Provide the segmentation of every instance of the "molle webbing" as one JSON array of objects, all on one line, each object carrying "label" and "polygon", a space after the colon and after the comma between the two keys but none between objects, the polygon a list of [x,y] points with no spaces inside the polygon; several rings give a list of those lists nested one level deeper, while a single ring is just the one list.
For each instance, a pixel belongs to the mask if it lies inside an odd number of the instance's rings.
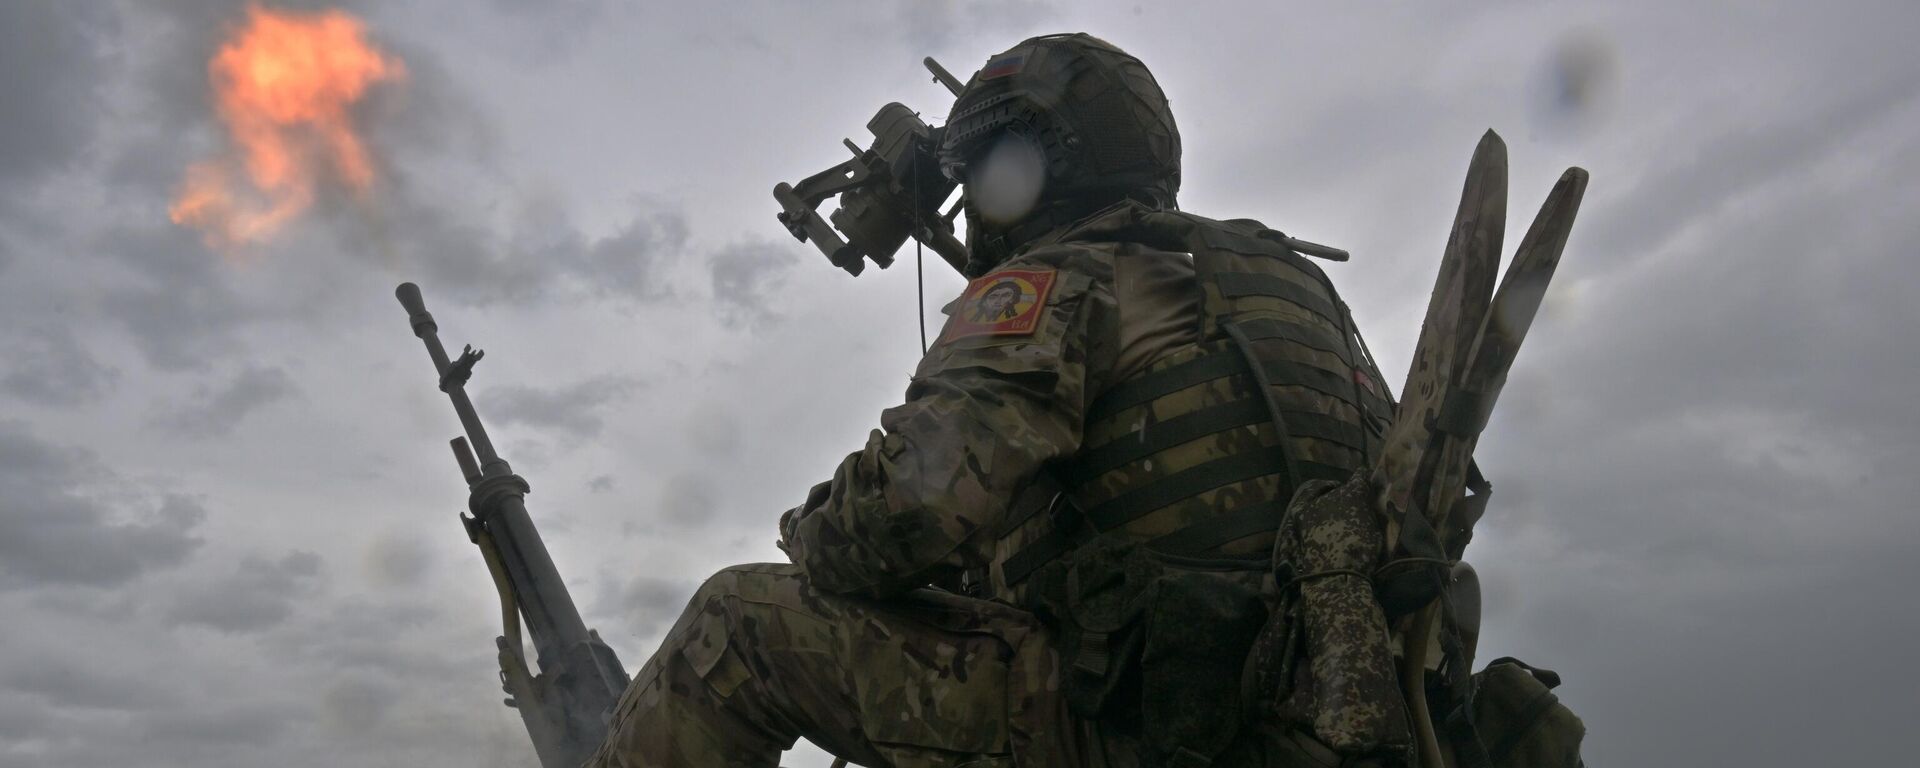
[{"label": "molle webbing", "polygon": [[1046,510],[1052,524],[1005,559],[1000,576],[1010,587],[1098,532],[1122,531],[1164,553],[1207,557],[1266,556],[1294,488],[1310,479],[1344,480],[1377,452],[1379,425],[1392,416],[1393,405],[1355,373],[1371,363],[1355,343],[1350,316],[1317,266],[1285,247],[1285,238],[1251,221],[1218,222],[1178,212],[1132,212],[1096,233],[1106,239],[1143,241],[1154,247],[1191,252],[1201,293],[1200,342],[1109,388],[1089,407],[1084,422],[1085,446],[1079,454],[1050,468],[1048,481],[1018,501],[1010,532]]}]

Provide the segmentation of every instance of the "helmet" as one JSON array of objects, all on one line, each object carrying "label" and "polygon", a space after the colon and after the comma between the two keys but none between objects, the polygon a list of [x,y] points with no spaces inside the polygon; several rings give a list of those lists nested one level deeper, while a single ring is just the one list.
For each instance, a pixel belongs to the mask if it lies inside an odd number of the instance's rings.
[{"label": "helmet", "polygon": [[[984,222],[969,204],[969,239],[976,250],[1007,248],[1129,197],[1159,208],[1174,208],[1180,177],[1180,139],[1169,105],[1160,87],[1142,62],[1099,38],[1082,33],[1033,37],[989,59],[957,97],[942,133],[938,154],[942,169],[952,180],[965,184],[991,148],[1013,136],[1038,149],[1044,165],[1044,184],[1030,213],[1016,221]],[[974,254],[995,258],[1004,254]]]}]

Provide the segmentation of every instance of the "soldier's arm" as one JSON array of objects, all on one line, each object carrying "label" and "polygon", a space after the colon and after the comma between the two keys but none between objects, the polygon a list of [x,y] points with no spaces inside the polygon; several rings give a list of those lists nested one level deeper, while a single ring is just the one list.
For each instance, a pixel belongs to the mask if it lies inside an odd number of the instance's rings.
[{"label": "soldier's arm", "polygon": [[966,334],[964,306],[956,307],[941,337],[920,364],[903,405],[887,410],[863,449],[846,457],[832,478],[781,523],[785,549],[818,588],[832,592],[881,596],[924,585],[952,571],[987,564],[1011,500],[1050,460],[1073,454],[1080,445],[1087,392],[1097,391],[1105,354],[1102,329],[1113,315],[1109,260],[1100,252],[1074,246],[1035,250],[986,276],[1052,271],[1056,276],[1031,333]]}]

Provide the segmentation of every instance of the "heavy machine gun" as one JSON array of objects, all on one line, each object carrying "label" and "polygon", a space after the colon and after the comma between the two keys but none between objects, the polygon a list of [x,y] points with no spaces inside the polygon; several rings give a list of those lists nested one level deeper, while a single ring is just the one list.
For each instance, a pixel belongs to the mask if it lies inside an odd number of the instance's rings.
[{"label": "heavy machine gun", "polygon": [[[501,602],[503,635],[496,639],[502,686],[509,695],[506,704],[518,710],[544,768],[574,768],[589,758],[605,739],[610,712],[629,682],[615,652],[585,625],[523,502],[529,486],[495,451],[464,387],[482,353],[468,345],[457,359],[450,360],[439,339],[435,321],[425,307],[419,288],[411,282],[399,285],[395,294],[408,313],[413,333],[423,341],[436,368],[439,389],[449,396],[466,435],[450,440],[455,459],[470,488],[469,514],[459,516],[470,540],[478,546],[495,583]],[[539,671],[536,675],[525,660],[521,618],[535,648]]]}]

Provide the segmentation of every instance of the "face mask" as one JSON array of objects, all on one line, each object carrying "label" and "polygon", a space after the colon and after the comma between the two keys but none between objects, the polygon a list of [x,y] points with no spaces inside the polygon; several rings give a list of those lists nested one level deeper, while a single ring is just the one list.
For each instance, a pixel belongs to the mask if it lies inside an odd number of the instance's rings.
[{"label": "face mask", "polygon": [[1026,137],[1009,133],[995,141],[976,162],[968,164],[966,194],[982,220],[989,225],[1004,226],[1017,222],[1029,215],[1038,201],[1046,179],[1045,156],[1039,147]]}]

